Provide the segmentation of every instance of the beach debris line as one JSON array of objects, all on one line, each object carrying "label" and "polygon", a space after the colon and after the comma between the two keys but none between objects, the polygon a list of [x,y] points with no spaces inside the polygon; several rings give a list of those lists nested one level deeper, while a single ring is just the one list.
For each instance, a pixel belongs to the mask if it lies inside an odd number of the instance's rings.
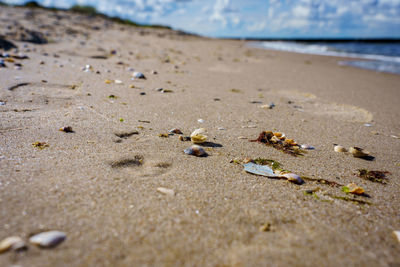
[{"label": "beach debris line", "polygon": [[193,145],[188,148],[185,149],[184,152],[185,153],[189,155],[192,155],[198,157],[207,157],[208,155],[205,150],[201,146],[197,145]]},{"label": "beach debris line", "polygon": [[274,147],[274,148],[282,151],[293,156],[297,156],[302,155],[305,151],[301,150],[298,144],[292,139],[286,138],[286,134],[280,132],[264,131],[260,133],[258,138],[254,140],[250,140],[250,142],[257,142],[265,144]]},{"label": "beach debris line", "polygon": [[386,175],[391,173],[387,171],[370,171],[366,169],[358,169],[357,173],[356,175],[361,178],[373,182],[384,184],[386,184],[387,179]]},{"label": "beach debris line", "polygon": [[175,196],[175,192],[174,190],[163,187],[158,187],[157,190],[159,192],[166,195],[171,196]]},{"label": "beach debris line", "polygon": [[208,131],[204,128],[200,128],[193,131],[190,136],[192,142],[196,144],[205,143],[208,137],[204,134]]},{"label": "beach debris line", "polygon": [[29,238],[29,242],[43,248],[49,248],[54,247],[58,245],[63,242],[66,238],[67,237],[65,233],[60,231],[46,231],[48,232],[44,232],[34,235]]},{"label": "beach debris line", "polygon": [[27,248],[27,246],[25,242],[20,237],[16,236],[12,236],[4,239],[0,242],[0,254],[6,252],[10,250],[16,251],[20,251],[28,249]]}]

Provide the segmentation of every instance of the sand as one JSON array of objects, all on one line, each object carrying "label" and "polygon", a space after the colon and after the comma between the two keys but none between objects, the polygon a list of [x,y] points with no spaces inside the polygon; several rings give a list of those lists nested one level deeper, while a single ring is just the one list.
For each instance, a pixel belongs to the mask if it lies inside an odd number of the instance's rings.
[{"label": "sand", "polygon": [[[400,136],[400,76],[337,65],[339,58],[296,54],[250,48],[242,41],[210,39],[187,35],[165,29],[140,28],[117,24],[101,18],[48,10],[0,7],[1,34],[30,59],[14,60],[23,65],[21,70],[14,69],[14,63],[6,62],[7,68],[0,68],[1,91],[0,124],[0,239],[18,235],[26,240],[33,234],[48,230],[58,230],[67,233],[67,240],[53,249],[41,249],[31,245],[26,252],[7,252],[0,255],[0,266],[332,266],[400,266],[400,244],[392,232],[400,229],[399,161],[400,141],[390,135]],[[240,164],[229,163],[233,158],[270,158],[281,163],[283,168],[303,176],[326,179],[344,185],[353,182],[363,187],[370,197],[356,196],[357,200],[367,201],[370,205],[346,201],[334,197],[351,197],[339,188],[307,181],[300,185],[246,173]],[[280,131],[301,144],[308,144],[317,148],[300,157],[295,157],[259,143],[249,141],[265,130]],[[201,158],[182,153],[191,143],[179,140],[177,135],[166,138],[158,136],[173,128],[180,128],[186,136],[199,127],[207,128],[210,143],[205,148],[209,156]],[[376,159],[369,161],[333,151],[333,143],[345,146],[359,146],[371,152]],[[390,172],[386,185],[363,180],[355,175],[360,168]],[[40,45],[22,40],[21,27],[42,33],[50,43]],[[141,71],[148,78],[131,80],[132,71]],[[176,195],[159,193],[158,187],[173,189]],[[31,146],[36,142],[46,142],[49,146],[42,149]],[[72,126],[73,134],[59,131],[63,126]],[[315,197],[303,193],[320,187]],[[160,87],[174,91],[164,94],[153,89]],[[122,139],[115,134],[138,132]],[[271,102],[276,106],[272,109],[259,108]],[[11,90],[7,88],[21,83],[29,83]],[[88,73],[81,69],[87,65],[93,66]],[[122,84],[104,82],[108,80],[121,80]]]}]

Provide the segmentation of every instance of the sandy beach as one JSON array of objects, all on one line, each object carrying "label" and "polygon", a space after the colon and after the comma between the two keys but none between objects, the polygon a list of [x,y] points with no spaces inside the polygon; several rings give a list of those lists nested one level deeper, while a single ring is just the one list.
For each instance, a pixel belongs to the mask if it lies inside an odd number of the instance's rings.
[{"label": "sandy beach", "polygon": [[[21,252],[10,251],[0,254],[0,266],[400,266],[400,244],[393,232],[400,229],[400,123],[400,76],[338,65],[339,58],[289,53],[251,48],[245,41],[209,39],[167,29],[133,27],[116,23],[105,18],[76,13],[0,6],[0,36],[18,47],[0,51],[11,56],[2,58],[6,66],[0,68],[0,239],[17,235],[27,241],[28,249]],[[284,169],[310,179],[301,185],[248,173],[236,162],[246,158],[264,158],[279,162]],[[297,157],[254,141],[262,131],[281,132],[298,143],[316,147]],[[179,140],[179,135],[168,135],[168,130],[178,127],[186,137],[197,128],[206,128],[209,142],[203,145],[209,157],[194,157],[183,152],[192,142]],[[48,230],[58,230],[66,233],[66,240],[54,248],[44,249],[28,243],[29,236]],[[360,147],[370,152],[374,160],[355,158],[351,154],[334,152],[333,144]],[[356,175],[359,169],[389,172],[384,184],[362,179]],[[367,194],[359,196],[343,192],[342,187],[352,182],[363,188]],[[147,79],[131,79],[134,71],[142,72]],[[159,186],[174,190],[172,194],[158,192]],[[58,130],[67,126],[72,127],[72,134]],[[335,182],[337,186],[326,184],[320,179]],[[273,101],[274,108],[264,108]]]}]

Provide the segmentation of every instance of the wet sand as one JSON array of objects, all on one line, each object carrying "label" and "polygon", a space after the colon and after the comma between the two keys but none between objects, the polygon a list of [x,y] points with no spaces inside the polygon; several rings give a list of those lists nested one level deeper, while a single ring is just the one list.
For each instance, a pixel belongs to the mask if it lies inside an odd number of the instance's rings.
[{"label": "wet sand", "polygon": [[[345,266],[400,266],[400,244],[392,232],[400,229],[399,160],[400,140],[391,136],[400,136],[400,76],[337,65],[338,58],[296,54],[250,48],[244,42],[201,38],[163,29],[140,28],[117,24],[102,18],[36,9],[0,7],[1,35],[18,46],[19,52],[30,58],[4,62],[8,68],[0,68],[1,91],[0,122],[0,239],[16,235],[27,240],[32,234],[48,230],[60,230],[67,234],[67,240],[52,249],[41,249],[29,244],[28,251],[17,253],[10,251],[0,255],[0,266]],[[370,197],[345,194],[341,188],[310,181],[300,185],[246,173],[240,164],[229,163],[233,158],[269,158],[280,162],[283,168],[303,176],[332,181],[342,185],[352,182],[363,187]],[[266,130],[283,132],[300,144],[308,144],[316,147],[301,157],[295,157],[251,140]],[[186,136],[199,127],[207,128],[210,143],[205,149],[210,156],[202,158],[187,155],[182,151],[191,145],[174,135],[167,138],[158,136],[173,128],[180,128]],[[333,143],[345,146],[359,146],[371,152],[376,159],[369,161],[333,151]],[[355,176],[360,168],[390,172],[386,184],[374,183]],[[46,45],[22,41],[33,34],[25,29],[41,32],[32,40],[49,40]],[[158,186],[173,189],[176,195],[170,197],[157,191]],[[142,72],[148,78],[131,80],[133,70]],[[42,149],[31,146],[36,142],[46,142],[49,146]],[[72,126],[73,134],[59,131],[63,126]],[[121,138],[116,135],[135,131],[139,133]],[[271,102],[276,106],[271,109],[260,108]],[[303,192],[317,188],[317,192],[310,196]],[[370,204],[348,201],[342,198],[361,200]],[[158,92],[155,88],[173,90],[168,93]],[[23,64],[20,70],[14,68],[15,63]],[[81,70],[87,65],[91,65],[90,71]],[[12,48],[8,53],[17,54]]]}]

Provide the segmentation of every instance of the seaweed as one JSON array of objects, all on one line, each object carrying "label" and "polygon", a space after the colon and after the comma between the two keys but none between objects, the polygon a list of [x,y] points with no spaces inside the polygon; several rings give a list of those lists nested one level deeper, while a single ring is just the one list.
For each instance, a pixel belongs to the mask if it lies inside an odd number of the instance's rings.
[{"label": "seaweed", "polygon": [[274,134],[270,131],[264,131],[260,133],[258,138],[254,140],[250,140],[250,142],[259,142],[274,147],[274,148],[283,152],[287,154],[291,155],[295,157],[300,156],[304,156],[305,151],[302,150],[297,147],[280,140],[279,141],[273,140]]},{"label": "seaweed", "polygon": [[280,170],[281,164],[278,162],[274,160],[262,158],[257,158],[252,161],[255,163],[261,165],[271,165],[271,168],[274,170]]},{"label": "seaweed", "polygon": [[386,184],[387,179],[386,175],[391,173],[387,171],[370,171],[366,169],[359,169],[356,175],[361,178],[369,181],[377,183]]}]

